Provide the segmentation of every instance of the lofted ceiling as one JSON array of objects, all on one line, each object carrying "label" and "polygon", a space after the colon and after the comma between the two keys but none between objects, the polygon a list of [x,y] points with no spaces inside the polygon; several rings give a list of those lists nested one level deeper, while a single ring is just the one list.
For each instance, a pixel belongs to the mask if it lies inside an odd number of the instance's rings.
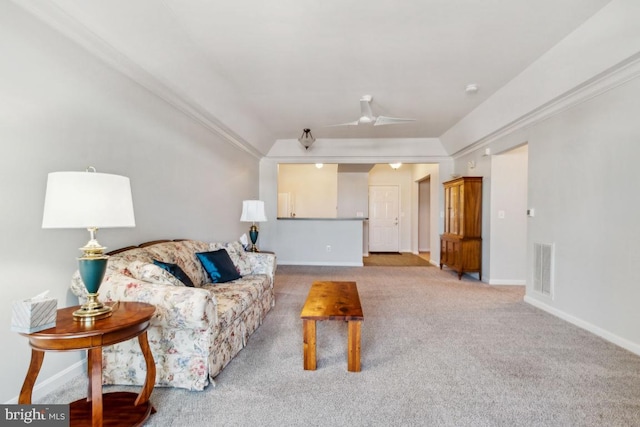
[{"label": "lofted ceiling", "polygon": [[[31,7],[42,8],[44,3],[99,40],[168,88],[185,102],[207,113],[264,154],[275,140],[297,138],[304,128],[311,128],[315,138],[425,138],[438,137],[604,6],[609,0],[280,0],[274,3],[257,0],[82,0],[34,0]],[[360,115],[359,99],[366,94],[373,95],[372,108],[375,115],[415,118],[415,122],[400,125],[332,127],[326,125],[356,121]],[[465,93],[465,87],[471,83],[479,85],[475,94]]]}]

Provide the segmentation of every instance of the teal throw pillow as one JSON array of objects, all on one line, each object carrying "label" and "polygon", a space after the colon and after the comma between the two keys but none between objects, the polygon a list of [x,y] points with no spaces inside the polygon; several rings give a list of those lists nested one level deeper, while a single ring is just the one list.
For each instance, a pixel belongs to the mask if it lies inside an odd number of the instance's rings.
[{"label": "teal throw pillow", "polygon": [[222,283],[232,281],[241,278],[227,251],[224,249],[214,251],[199,253],[195,253],[213,283]]},{"label": "teal throw pillow", "polygon": [[191,287],[195,287],[192,281],[186,273],[176,264],[165,262],[159,261],[154,259],[153,262],[156,265],[162,268],[171,274],[179,280],[186,286]]}]

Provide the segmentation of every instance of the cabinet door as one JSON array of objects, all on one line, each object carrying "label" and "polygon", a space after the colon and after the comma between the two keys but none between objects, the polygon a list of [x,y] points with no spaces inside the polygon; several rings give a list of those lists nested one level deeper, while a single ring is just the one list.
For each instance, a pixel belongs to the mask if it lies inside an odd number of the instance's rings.
[{"label": "cabinet door", "polygon": [[465,235],[465,212],[466,208],[465,203],[465,185],[463,184],[458,186],[459,190],[458,191],[458,200],[457,211],[458,229],[457,234],[463,236]]},{"label": "cabinet door", "polygon": [[[445,216],[444,233],[450,233],[451,231],[450,215],[451,205],[451,187],[445,187]],[[444,246],[444,241],[443,244]]]},{"label": "cabinet door", "polygon": [[455,185],[450,187],[449,191],[450,193],[448,209],[449,221],[449,233],[454,234],[459,234],[459,226],[460,192],[460,186]]}]

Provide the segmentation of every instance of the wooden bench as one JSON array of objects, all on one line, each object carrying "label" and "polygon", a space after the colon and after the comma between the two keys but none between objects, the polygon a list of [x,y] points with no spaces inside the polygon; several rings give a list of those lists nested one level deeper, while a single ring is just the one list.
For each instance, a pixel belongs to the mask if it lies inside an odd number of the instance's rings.
[{"label": "wooden bench", "polygon": [[340,320],[348,322],[348,371],[357,372],[361,371],[360,361],[361,339],[361,323],[364,319],[357,289],[355,282],[315,281],[312,285],[301,313],[301,318],[303,322],[303,364],[305,370],[316,370],[316,320]]}]

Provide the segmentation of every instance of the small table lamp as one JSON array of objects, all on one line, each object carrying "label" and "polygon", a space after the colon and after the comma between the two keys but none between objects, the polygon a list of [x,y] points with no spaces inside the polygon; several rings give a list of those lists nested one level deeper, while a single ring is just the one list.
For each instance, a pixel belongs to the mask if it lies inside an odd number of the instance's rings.
[{"label": "small table lamp", "polygon": [[252,222],[252,226],[250,228],[249,234],[252,245],[250,249],[251,252],[259,252],[256,243],[258,238],[259,230],[255,223],[258,222],[266,222],[267,220],[264,207],[264,202],[259,200],[243,200],[243,208],[240,221],[245,222]]},{"label": "small table lamp", "polygon": [[110,317],[112,308],[98,301],[98,291],[106,271],[108,256],[104,254],[105,248],[96,241],[97,228],[134,227],[135,223],[130,183],[129,178],[116,175],[99,173],[93,172],[49,172],[46,192],[42,228],[86,228],[90,234],[90,241],[81,249],[83,256],[78,258],[80,275],[87,290],[87,302],[72,314],[75,320],[90,322],[99,319]]}]

